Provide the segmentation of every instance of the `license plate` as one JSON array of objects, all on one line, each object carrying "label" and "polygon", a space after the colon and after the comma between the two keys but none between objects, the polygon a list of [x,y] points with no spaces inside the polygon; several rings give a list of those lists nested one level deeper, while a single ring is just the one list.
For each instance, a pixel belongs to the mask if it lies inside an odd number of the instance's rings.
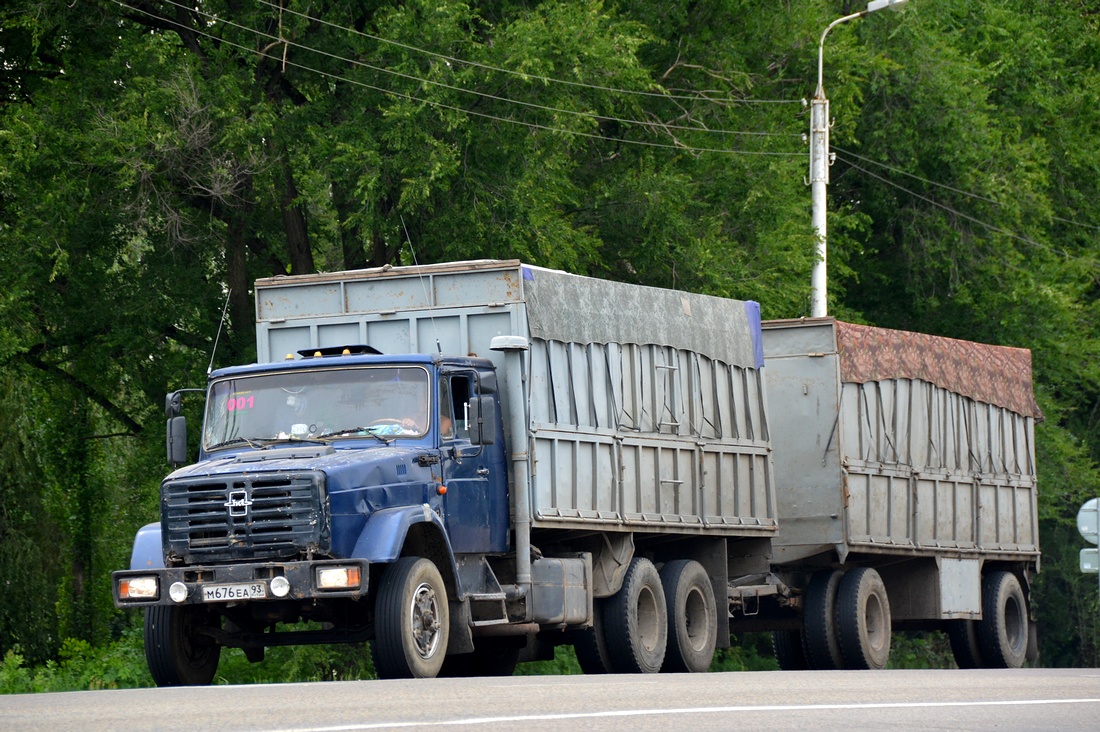
[{"label": "license plate", "polygon": [[267,597],[266,584],[258,581],[258,583],[249,583],[203,586],[202,591],[202,598],[204,602],[220,602],[237,600],[260,599]]}]

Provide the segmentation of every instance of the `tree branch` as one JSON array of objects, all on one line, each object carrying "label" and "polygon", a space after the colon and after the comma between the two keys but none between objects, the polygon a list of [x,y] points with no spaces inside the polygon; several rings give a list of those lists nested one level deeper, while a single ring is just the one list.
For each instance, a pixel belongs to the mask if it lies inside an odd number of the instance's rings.
[{"label": "tree branch", "polygon": [[22,358],[27,364],[56,378],[81,393],[87,398],[105,410],[108,414],[128,428],[133,434],[137,435],[143,433],[143,427],[123,409],[98,392],[90,385],[68,372],[52,364],[47,363],[36,356],[26,352]]}]

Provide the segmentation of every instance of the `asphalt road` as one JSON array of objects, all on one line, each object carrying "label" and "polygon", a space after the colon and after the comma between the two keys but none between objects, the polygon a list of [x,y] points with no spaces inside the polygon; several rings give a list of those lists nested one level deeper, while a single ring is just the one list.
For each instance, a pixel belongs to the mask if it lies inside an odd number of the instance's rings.
[{"label": "asphalt road", "polygon": [[0,729],[92,732],[99,730],[219,730],[232,731],[353,732],[357,730],[440,730],[463,729],[538,732],[578,732],[582,730],[645,732],[732,730],[954,730],[1100,730],[1100,669],[1026,670],[1006,671],[761,672],[687,675],[530,677],[350,682],[106,691],[0,696]]}]

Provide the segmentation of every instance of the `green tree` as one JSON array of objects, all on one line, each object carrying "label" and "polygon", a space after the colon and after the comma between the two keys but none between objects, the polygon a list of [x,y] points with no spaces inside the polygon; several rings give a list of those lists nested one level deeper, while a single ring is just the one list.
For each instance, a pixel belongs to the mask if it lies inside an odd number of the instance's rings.
[{"label": "green tree", "polygon": [[[0,654],[19,643],[30,663],[54,657],[67,634],[98,644],[119,631],[106,577],[127,562],[133,531],[157,516],[156,485],[163,468],[162,395],[171,388],[201,385],[207,367],[254,358],[252,281],[259,276],[470,258],[507,257],[592,275],[760,301],[766,317],[806,316],[814,250],[806,186],[805,99],[814,91],[819,34],[831,20],[860,8],[854,2],[774,3],[716,0],[661,6],[636,0],[535,2],[219,0],[98,0],[76,3],[12,0],[0,12],[0,416],[9,429],[0,445],[0,579],[24,590],[0,606]],[[1100,492],[1100,294],[1097,193],[1100,37],[1095,2],[1031,3],[1020,0],[922,0],[836,28],[826,46],[825,84],[836,120],[830,204],[830,311],[850,320],[1032,348],[1043,423],[1038,443],[1044,567],[1036,595],[1046,659],[1062,665],[1097,663],[1096,585],[1076,573],[1071,517],[1083,499]],[[225,304],[229,313],[216,355],[212,350]]]}]

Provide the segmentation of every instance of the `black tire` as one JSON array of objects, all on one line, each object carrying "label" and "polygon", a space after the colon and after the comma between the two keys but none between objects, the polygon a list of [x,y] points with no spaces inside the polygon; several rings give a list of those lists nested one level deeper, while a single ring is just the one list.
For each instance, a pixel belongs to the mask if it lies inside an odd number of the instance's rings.
[{"label": "black tire", "polygon": [[402,557],[388,567],[382,576],[375,605],[375,638],[370,645],[376,673],[382,679],[405,678],[431,678],[438,675],[446,656],[449,630],[449,613],[447,593],[438,569],[430,560],[416,557]]},{"label": "black tire", "polygon": [[987,667],[980,649],[976,620],[948,620],[945,625],[955,661],[959,669],[974,669]]},{"label": "black tire", "polygon": [[1028,624],[1029,631],[1026,658],[1026,663],[1033,667],[1039,665],[1039,651],[1037,623],[1031,619]]},{"label": "black tire", "polygon": [[475,651],[467,654],[454,654],[446,656],[438,676],[458,678],[473,677],[494,677],[513,676],[518,662],[520,648],[511,639],[485,638],[475,642]]},{"label": "black tire", "polygon": [[715,598],[709,575],[699,562],[691,560],[677,560],[665,563],[659,574],[665,595],[668,624],[666,654],[660,671],[668,673],[694,673],[708,671],[714,656],[717,636],[717,619]]},{"label": "black tire", "polygon": [[773,631],[772,635],[773,651],[776,659],[781,670],[788,671],[805,670],[809,668],[802,633],[796,630]]},{"label": "black tire", "polygon": [[606,640],[604,636],[603,625],[604,610],[607,600],[602,598],[596,598],[593,604],[593,625],[589,628],[571,631],[571,635],[577,660],[582,671],[586,674],[606,674],[612,672],[612,664],[607,649]]},{"label": "black tire", "polygon": [[839,587],[836,607],[838,638],[845,665],[847,669],[883,669],[888,663],[892,630],[889,604],[885,586],[879,574],[873,568],[859,567],[844,574]]},{"label": "black tire", "polygon": [[978,643],[987,668],[1021,668],[1026,660],[1029,634],[1029,623],[1026,599],[1018,579],[1011,572],[997,571],[983,576],[982,591],[982,603],[983,619],[978,622]]},{"label": "black tire", "polygon": [[222,648],[213,639],[198,632],[201,627],[220,628],[221,616],[204,606],[189,605],[185,606],[156,606],[146,608],[144,620],[144,641],[146,660],[154,681],[158,687],[209,685],[215,676]]},{"label": "black tire", "polygon": [[837,593],[844,573],[837,570],[820,570],[812,576],[806,592],[804,606],[804,627],[802,635],[808,668],[820,670],[833,670],[846,668],[838,637],[836,611]]},{"label": "black tire", "polygon": [[660,577],[654,565],[646,558],[635,558],[629,566],[619,591],[609,599],[605,607],[604,632],[608,654],[614,673],[657,673],[661,668],[665,656],[668,632],[667,607]]}]

